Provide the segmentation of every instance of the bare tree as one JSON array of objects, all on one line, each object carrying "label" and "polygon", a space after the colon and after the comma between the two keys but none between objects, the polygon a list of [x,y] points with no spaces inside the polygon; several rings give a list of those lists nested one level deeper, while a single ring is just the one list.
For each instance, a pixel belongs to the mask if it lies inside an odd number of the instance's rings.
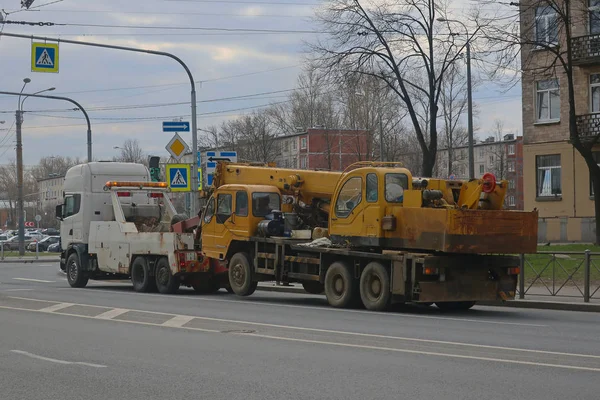
[{"label": "bare tree", "polygon": [[35,167],[31,170],[32,175],[38,180],[48,178],[50,175],[55,174],[60,176],[64,176],[69,168],[75,165],[81,164],[82,160],[78,157],[74,158],[61,156],[48,156],[42,158]]},{"label": "bare tree", "polygon": [[[319,15],[319,19],[329,34],[328,40],[316,43],[312,47],[319,54],[318,61],[322,67],[345,76],[356,73],[372,76],[382,81],[394,92],[404,105],[422,153],[422,168],[424,176],[431,176],[435,164],[438,145],[438,128],[439,104],[444,78],[450,67],[460,55],[465,43],[458,45],[446,24],[437,22],[438,18],[446,16],[445,2],[436,3],[432,0],[390,0],[383,4],[356,0],[330,0]],[[427,118],[419,118],[419,113]],[[425,99],[424,105],[420,99]]]},{"label": "bare tree", "polygon": [[[566,90],[568,102],[568,125],[569,141],[583,158],[588,168],[594,193],[600,193],[600,168],[594,155],[594,146],[599,142],[600,138],[597,128],[582,129],[577,120],[574,76],[580,74],[579,67],[574,62],[574,53],[594,52],[581,41],[574,42],[573,30],[588,26],[589,20],[598,18],[597,12],[590,12],[585,3],[568,0],[528,0],[517,3],[510,3],[510,8],[496,5],[496,12],[489,14],[479,13],[477,17],[485,33],[489,54],[494,55],[497,66],[490,71],[494,76],[504,76],[511,71],[522,70],[522,75],[542,79],[557,79]],[[594,196],[594,205],[596,220],[596,244],[600,244],[600,196]],[[487,7],[490,3],[486,1],[481,1]],[[514,5],[519,5],[515,11]],[[550,112],[548,103],[546,109]]]},{"label": "bare tree", "polygon": [[120,147],[120,155],[117,157],[115,157],[115,161],[125,162],[132,163],[136,163],[147,164],[147,158],[141,146],[139,141],[136,139],[126,139]]}]

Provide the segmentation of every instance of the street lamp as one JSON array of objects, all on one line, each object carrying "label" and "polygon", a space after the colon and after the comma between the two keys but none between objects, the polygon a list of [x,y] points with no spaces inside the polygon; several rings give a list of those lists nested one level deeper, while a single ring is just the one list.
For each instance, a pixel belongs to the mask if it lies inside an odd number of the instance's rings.
[{"label": "street lamp", "polygon": [[467,36],[466,47],[467,84],[468,119],[468,140],[469,162],[469,179],[474,179],[475,174],[474,161],[474,153],[473,122],[472,97],[471,69],[470,50],[470,41],[473,36],[469,36],[468,29],[464,23],[458,20],[442,18],[438,18],[437,21],[450,23],[453,22],[461,24],[465,30]]},{"label": "street lamp", "polygon": [[[26,85],[32,81],[28,78],[23,79],[24,84],[19,94],[18,101],[18,105],[16,113],[16,146],[17,168],[18,214],[18,225],[19,247],[19,255],[23,256],[25,254],[24,237],[24,210],[23,187],[23,167],[22,144],[22,134],[23,112],[22,107],[25,100],[31,95],[27,95],[21,100],[22,95]],[[56,88],[52,87],[33,94],[32,95],[36,95],[43,92],[54,90]]]}]

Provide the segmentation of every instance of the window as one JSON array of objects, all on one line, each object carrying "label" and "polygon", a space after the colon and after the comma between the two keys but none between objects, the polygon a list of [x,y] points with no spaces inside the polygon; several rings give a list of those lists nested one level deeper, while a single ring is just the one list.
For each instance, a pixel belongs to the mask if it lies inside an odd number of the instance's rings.
[{"label": "window", "polygon": [[600,74],[590,74],[590,113],[596,113],[600,112]]},{"label": "window", "polygon": [[297,150],[297,140],[295,137],[292,141],[292,148],[293,150]]},{"label": "window", "polygon": [[[594,160],[595,158],[596,163],[600,165],[600,152],[593,152]],[[592,182],[590,176],[590,196],[594,196],[594,192]]]},{"label": "window", "polygon": [[236,216],[244,217],[248,216],[248,197],[246,192],[244,191],[238,191],[236,194],[236,210],[235,212]]},{"label": "window", "polygon": [[515,206],[515,197],[513,196],[509,196],[506,198],[506,202],[507,206]]},{"label": "window", "polygon": [[231,216],[232,212],[232,194],[219,194],[217,200],[217,214],[216,216],[218,224],[222,224]]},{"label": "window", "polygon": [[369,173],[371,174],[367,174],[366,180],[366,184],[367,202],[377,202],[378,198],[378,184],[377,175],[373,173]]},{"label": "window", "polygon": [[291,165],[292,163],[291,168],[297,168],[297,158],[295,157],[293,157],[291,163]]},{"label": "window", "polygon": [[508,172],[515,172],[515,162],[511,160],[511,161],[508,162]]},{"label": "window", "polygon": [[485,168],[483,164],[480,164],[479,167],[479,172],[480,174],[484,174],[485,172]]},{"label": "window", "polygon": [[590,0],[589,3],[589,34],[592,35],[600,33],[600,0]]},{"label": "window", "polygon": [[558,121],[560,118],[560,100],[559,83],[558,79],[550,79],[536,82],[536,122],[553,121]]},{"label": "window", "polygon": [[485,149],[481,148],[479,150],[479,158],[482,159],[484,158],[484,150]]},{"label": "window", "polygon": [[206,207],[204,214],[204,221],[205,223],[209,223],[212,218],[214,214],[215,208],[215,201],[214,197],[211,197]]},{"label": "window", "polygon": [[66,218],[75,215],[79,212],[80,208],[81,196],[80,194],[76,194],[74,195],[65,197],[65,201],[63,214],[63,218]]},{"label": "window", "polygon": [[507,147],[507,151],[509,155],[514,155],[515,153],[515,145],[513,144],[509,144]]},{"label": "window", "polygon": [[[404,190],[408,188],[408,179],[406,175],[402,174],[393,173],[391,174],[385,174],[385,197],[387,202],[399,203],[403,202],[403,194]],[[461,166],[459,170],[461,175],[463,174],[463,166]]]},{"label": "window", "polygon": [[301,140],[301,149],[306,149],[307,147],[307,139],[306,137],[302,137]]},{"label": "window", "polygon": [[558,20],[556,11],[550,6],[541,6],[536,8],[535,13],[535,41],[541,45],[554,45],[558,44]]},{"label": "window", "polygon": [[361,177],[352,177],[345,182],[339,194],[335,207],[335,212],[337,217],[345,218],[349,216],[353,209],[361,202],[362,196],[362,181]]},{"label": "window", "polygon": [[509,187],[507,188],[511,189],[515,189],[515,181],[513,180],[509,180]]},{"label": "window", "polygon": [[537,180],[536,181],[536,192],[538,197],[546,197],[560,195],[562,194],[561,187],[561,176],[560,155],[541,155],[536,157]]},{"label": "window", "polygon": [[492,154],[493,155],[489,155],[489,165],[493,165],[494,161],[494,155]]},{"label": "window", "polygon": [[307,168],[307,157],[301,157],[300,160],[300,168],[305,169]]},{"label": "window", "polygon": [[269,214],[274,210],[280,210],[280,196],[276,193],[271,193],[257,192],[252,194],[252,201],[253,215],[256,217],[263,217]]}]

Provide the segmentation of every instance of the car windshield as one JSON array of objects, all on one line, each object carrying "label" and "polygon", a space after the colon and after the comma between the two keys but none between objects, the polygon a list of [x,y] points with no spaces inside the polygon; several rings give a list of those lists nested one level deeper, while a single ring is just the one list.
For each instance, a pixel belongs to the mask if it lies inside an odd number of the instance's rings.
[{"label": "car windshield", "polygon": [[8,240],[8,237],[4,235],[0,235],[0,241],[4,241]]}]

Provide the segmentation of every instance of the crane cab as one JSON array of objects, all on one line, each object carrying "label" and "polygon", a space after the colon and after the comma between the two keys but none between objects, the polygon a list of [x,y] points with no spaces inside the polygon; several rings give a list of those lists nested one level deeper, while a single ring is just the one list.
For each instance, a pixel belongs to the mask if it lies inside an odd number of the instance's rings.
[{"label": "crane cab", "polygon": [[275,186],[265,185],[252,185],[228,184],[217,188],[209,199],[201,219],[202,229],[202,248],[206,256],[221,260],[225,259],[232,241],[249,241],[251,237],[255,236],[260,222],[274,210],[281,210],[281,198],[279,190]]}]

